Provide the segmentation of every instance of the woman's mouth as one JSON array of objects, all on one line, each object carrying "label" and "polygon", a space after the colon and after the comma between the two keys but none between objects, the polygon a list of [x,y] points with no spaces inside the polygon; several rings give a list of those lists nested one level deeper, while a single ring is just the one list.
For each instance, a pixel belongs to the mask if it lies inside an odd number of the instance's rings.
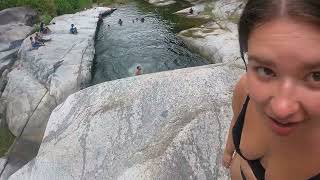
[{"label": "woman's mouth", "polygon": [[280,136],[287,136],[292,133],[295,128],[296,130],[297,125],[301,123],[297,122],[282,123],[282,122],[270,117],[271,116],[268,116],[271,122],[271,128],[273,132]]}]

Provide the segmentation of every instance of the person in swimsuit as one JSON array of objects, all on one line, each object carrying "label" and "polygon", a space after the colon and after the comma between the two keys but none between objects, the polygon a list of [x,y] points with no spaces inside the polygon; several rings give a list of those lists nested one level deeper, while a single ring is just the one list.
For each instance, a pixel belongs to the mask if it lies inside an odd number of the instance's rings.
[{"label": "person in swimsuit", "polygon": [[137,76],[142,74],[142,70],[141,66],[137,66],[135,72],[136,77]]},{"label": "person in swimsuit", "polygon": [[247,71],[240,79],[236,85],[233,93],[232,106],[234,115],[230,127],[222,161],[224,166],[230,169],[231,180],[252,179],[261,180],[265,179],[278,180],[320,180],[320,55],[320,0],[248,0],[240,18],[238,26],[241,57],[247,64]]}]

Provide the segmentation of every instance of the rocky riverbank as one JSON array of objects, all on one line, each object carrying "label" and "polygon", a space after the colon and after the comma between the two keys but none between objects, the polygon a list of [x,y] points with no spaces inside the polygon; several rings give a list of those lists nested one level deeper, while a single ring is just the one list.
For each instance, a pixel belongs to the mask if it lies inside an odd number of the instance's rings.
[{"label": "rocky riverbank", "polygon": [[[199,179],[203,180],[220,179],[229,179],[228,174],[222,166],[220,161],[228,128],[232,117],[231,106],[232,89],[244,70],[239,59],[236,30],[235,24],[226,19],[197,28],[181,32],[180,36],[187,45],[218,64],[137,76],[99,84],[82,90],[90,78],[90,69],[93,58],[94,50],[93,45],[98,12],[109,10],[104,8],[97,8],[71,15],[65,15],[54,19],[49,27],[54,32],[48,37],[53,40],[36,50],[30,50],[30,43],[28,39],[24,41],[19,53],[20,60],[19,67],[9,73],[9,81],[4,94],[8,102],[6,112],[10,115],[7,121],[11,123],[14,131],[19,134],[23,132],[21,137],[28,141],[42,141],[38,155],[25,166],[8,179],[146,179]],[[72,22],[78,27],[79,35],[69,35],[68,29]],[[43,132],[36,130],[46,126],[46,130],[42,139]]]},{"label": "rocky riverbank", "polygon": [[[8,82],[1,98],[5,100],[4,106],[5,106],[6,121],[10,130],[17,138],[8,155],[8,163],[1,174],[1,178],[5,179],[9,175],[35,156],[40,145],[45,128],[50,115],[53,109],[67,98],[67,96],[87,86],[91,79],[91,68],[95,50],[94,47],[94,39],[96,31],[99,13],[112,12],[112,9],[108,8],[99,7],[73,14],[60,16],[53,19],[48,27],[51,31],[50,35],[45,35],[44,38],[52,40],[45,43],[45,45],[38,48],[32,48],[29,37],[24,40],[18,52],[18,59],[15,67],[8,75]],[[70,24],[75,24],[78,29],[78,34],[74,35],[69,33]],[[10,164],[12,158],[20,163],[14,165]],[[23,152],[28,148],[36,152]],[[31,148],[24,146],[33,146]],[[34,33],[30,36],[34,37]]]}]

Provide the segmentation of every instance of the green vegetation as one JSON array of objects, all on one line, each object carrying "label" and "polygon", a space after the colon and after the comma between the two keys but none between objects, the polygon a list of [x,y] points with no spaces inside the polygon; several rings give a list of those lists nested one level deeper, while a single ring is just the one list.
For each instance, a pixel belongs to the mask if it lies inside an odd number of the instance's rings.
[{"label": "green vegetation", "polygon": [[15,138],[11,132],[6,128],[0,128],[0,157],[4,156],[7,152],[9,148],[13,142]]},{"label": "green vegetation", "polygon": [[74,13],[79,11],[85,8],[91,7],[91,5],[95,3],[99,4],[108,5],[112,3],[117,3],[121,4],[126,2],[129,0],[0,0],[0,10],[2,10],[8,8],[20,6],[27,6],[32,8],[38,11],[40,16],[39,17],[38,21],[43,21],[46,25],[50,22],[52,18],[58,15]]}]

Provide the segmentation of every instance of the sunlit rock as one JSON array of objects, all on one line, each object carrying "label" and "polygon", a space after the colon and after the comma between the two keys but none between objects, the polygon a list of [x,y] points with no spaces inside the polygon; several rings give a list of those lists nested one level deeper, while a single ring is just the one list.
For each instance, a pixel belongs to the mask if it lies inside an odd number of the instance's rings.
[{"label": "sunlit rock", "polygon": [[228,128],[232,117],[231,106],[231,98],[233,86],[243,71],[232,64],[219,64],[151,74],[102,83],[82,90],[68,97],[66,101],[57,107],[51,114],[43,140],[37,157],[13,175],[10,179],[115,179],[129,180],[170,179],[198,179],[202,180],[223,179],[228,179],[228,174],[221,166],[221,157]]}]

